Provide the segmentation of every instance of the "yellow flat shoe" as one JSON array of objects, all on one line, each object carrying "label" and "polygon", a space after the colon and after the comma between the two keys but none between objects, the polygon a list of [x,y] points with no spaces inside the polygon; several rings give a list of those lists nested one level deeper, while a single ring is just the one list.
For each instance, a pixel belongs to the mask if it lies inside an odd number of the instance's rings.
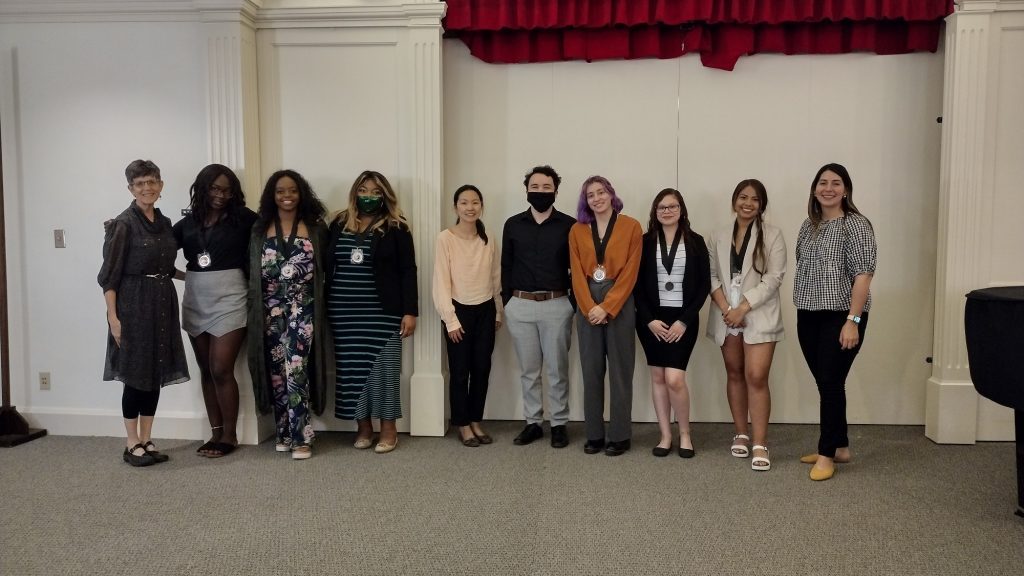
[{"label": "yellow flat shoe", "polygon": [[[802,456],[800,459],[800,462],[806,464],[815,464],[817,461],[819,455],[816,453],[813,453]],[[834,458],[832,462],[843,464],[851,462],[849,459],[844,459]]]},{"label": "yellow flat shoe", "polygon": [[823,469],[815,466],[811,468],[809,475],[810,479],[814,481],[822,481],[830,479],[835,475],[835,467],[828,469]]}]

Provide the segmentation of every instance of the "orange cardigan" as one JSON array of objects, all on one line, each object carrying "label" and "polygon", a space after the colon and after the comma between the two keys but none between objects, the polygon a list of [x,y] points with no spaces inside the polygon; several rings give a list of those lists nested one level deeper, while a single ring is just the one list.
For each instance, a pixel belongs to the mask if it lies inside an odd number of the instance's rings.
[{"label": "orange cardigan", "polygon": [[[608,280],[615,280],[615,284],[600,305],[612,318],[616,317],[631,294],[637,279],[642,251],[642,228],[637,220],[623,214],[619,213],[611,236],[606,246],[604,265]],[[597,304],[591,296],[587,279],[597,266],[596,252],[589,224],[577,223],[572,226],[569,236],[571,275],[573,289],[580,313],[585,315]]]}]

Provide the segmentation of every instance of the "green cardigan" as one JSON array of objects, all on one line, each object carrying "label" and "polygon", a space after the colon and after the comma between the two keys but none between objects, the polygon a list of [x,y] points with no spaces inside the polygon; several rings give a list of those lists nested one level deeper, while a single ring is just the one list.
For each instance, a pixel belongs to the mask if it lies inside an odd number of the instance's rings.
[{"label": "green cardigan", "polygon": [[[309,380],[311,410],[319,416],[325,408],[327,390],[335,385],[335,368],[333,344],[326,314],[327,301],[325,291],[326,271],[327,229],[322,221],[311,225],[307,223],[315,259],[314,281],[313,345],[310,354],[308,371],[312,375]],[[249,368],[252,380],[256,408],[260,413],[267,414],[272,410],[272,394],[264,350],[264,310],[262,298],[261,265],[263,245],[266,235],[266,227],[258,220],[253,226],[249,247],[248,321],[248,342],[247,347]]]}]

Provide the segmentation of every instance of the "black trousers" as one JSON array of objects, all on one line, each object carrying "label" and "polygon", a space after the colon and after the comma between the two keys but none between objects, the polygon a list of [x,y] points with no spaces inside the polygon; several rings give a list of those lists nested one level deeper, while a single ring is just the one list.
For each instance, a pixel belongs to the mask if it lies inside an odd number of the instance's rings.
[{"label": "black trousers", "polygon": [[495,343],[496,308],[493,299],[477,305],[465,305],[453,300],[453,304],[464,333],[461,342],[457,343],[452,342],[445,331],[450,378],[449,383],[449,395],[451,424],[455,426],[465,426],[482,420],[485,405],[492,362],[491,358]]},{"label": "black trousers", "polygon": [[820,434],[817,453],[834,459],[837,448],[849,447],[847,428],[845,383],[854,360],[863,344],[868,317],[865,312],[858,327],[859,342],[853,349],[844,350],[840,347],[839,336],[848,315],[848,311],[819,311],[797,310],[797,331],[802,353],[815,380],[820,395]]}]

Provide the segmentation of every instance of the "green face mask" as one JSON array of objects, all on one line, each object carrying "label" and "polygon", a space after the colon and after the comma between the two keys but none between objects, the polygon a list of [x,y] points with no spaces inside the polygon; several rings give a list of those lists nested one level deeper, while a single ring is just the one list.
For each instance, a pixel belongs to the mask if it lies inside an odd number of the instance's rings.
[{"label": "green face mask", "polygon": [[357,196],[357,208],[361,214],[372,215],[378,213],[383,204],[383,197],[379,196]]}]

